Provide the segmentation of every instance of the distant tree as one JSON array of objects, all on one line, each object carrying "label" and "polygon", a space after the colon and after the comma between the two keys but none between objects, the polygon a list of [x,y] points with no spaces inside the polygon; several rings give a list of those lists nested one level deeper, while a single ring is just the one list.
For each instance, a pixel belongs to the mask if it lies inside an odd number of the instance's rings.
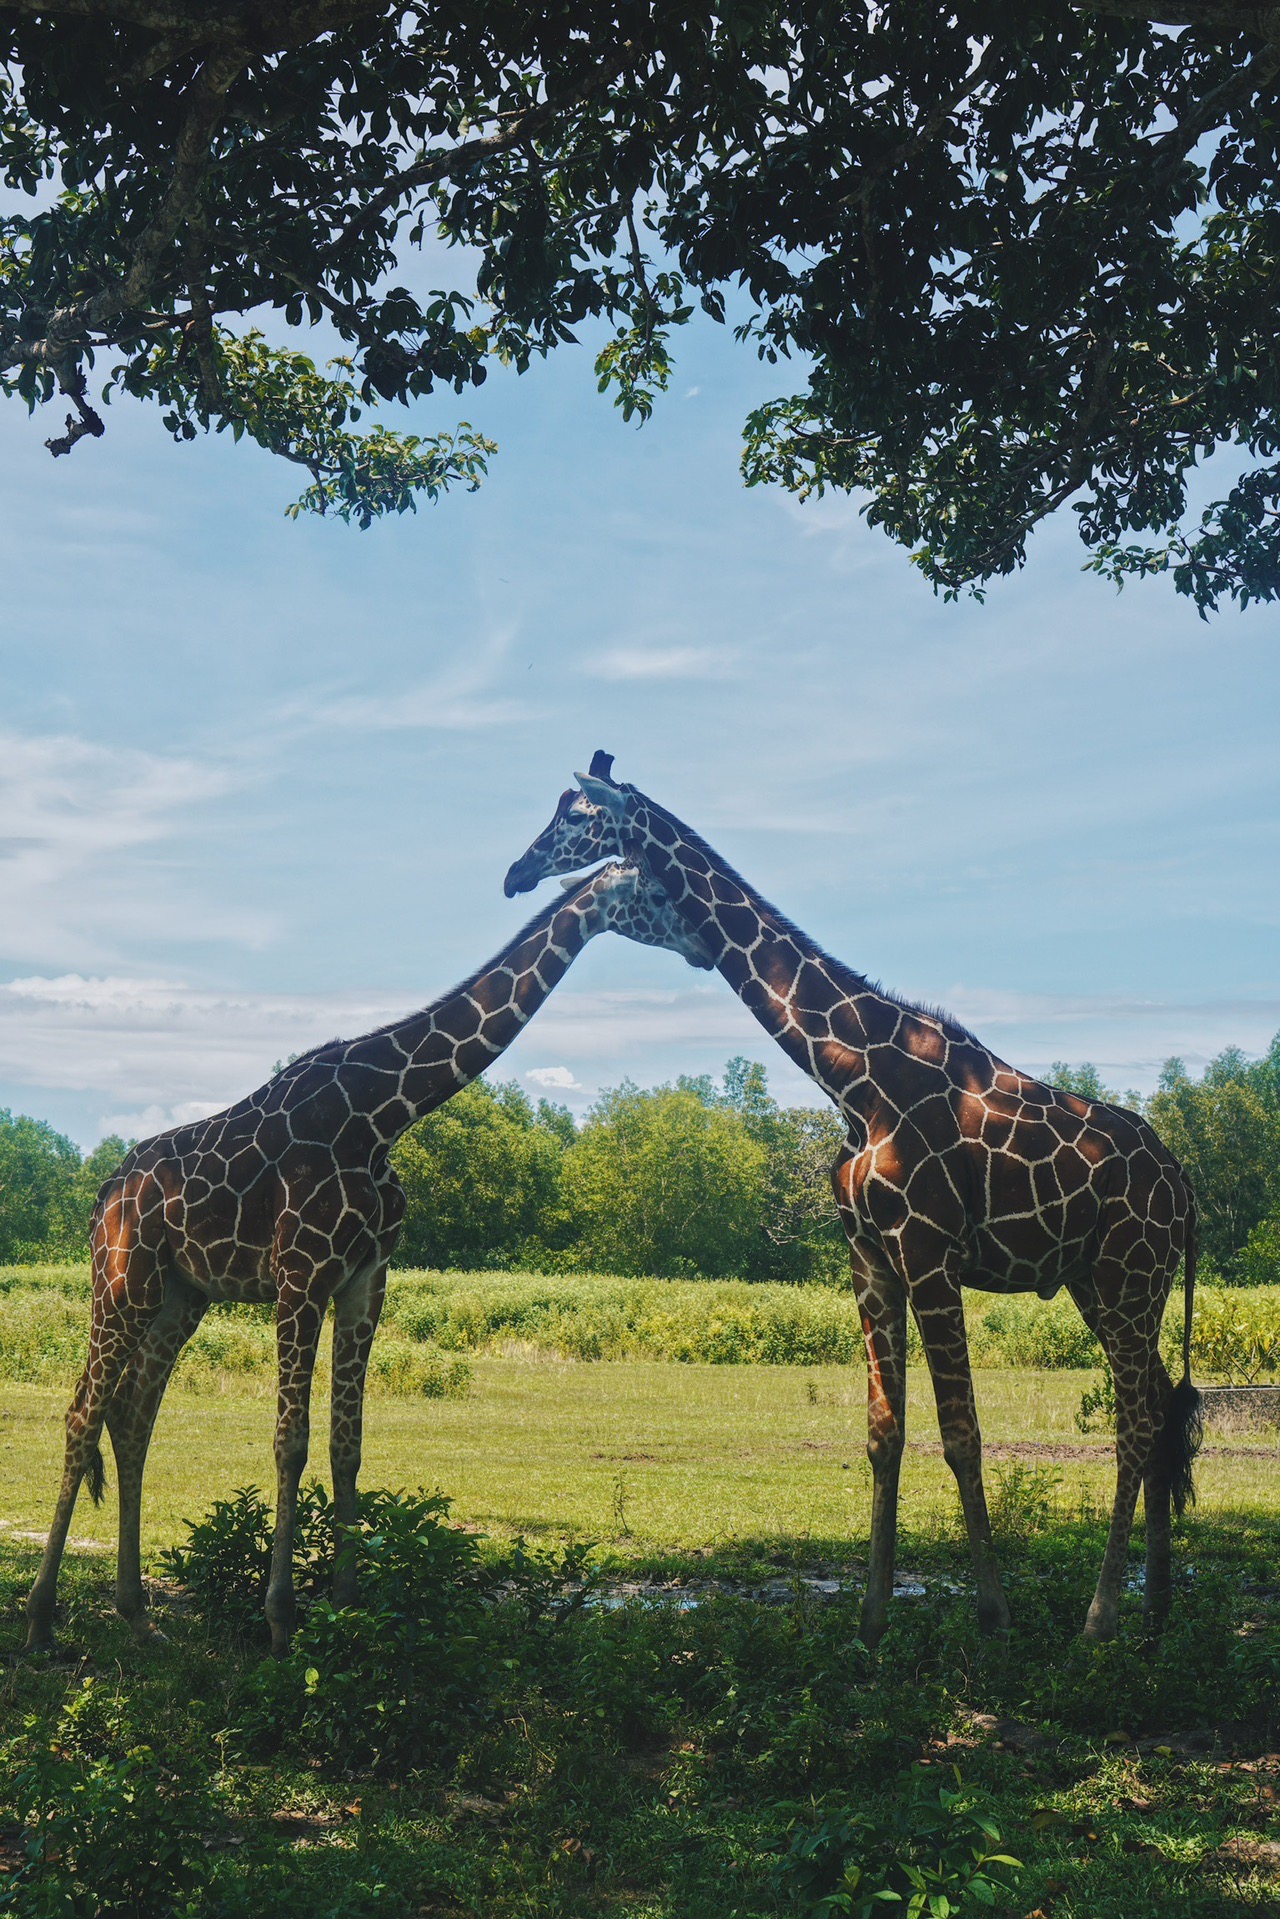
[{"label": "distant tree", "polygon": [[582,1265],[629,1274],[739,1276],[749,1271],[756,1250],[762,1211],[767,1155],[735,1111],[704,1099],[686,1085],[646,1092],[626,1082],[600,1097],[564,1158],[564,1192]]},{"label": "distant tree", "polygon": [[1237,1048],[1229,1048],[1212,1061],[1199,1081],[1192,1080],[1180,1059],[1169,1059],[1162,1070],[1158,1089],[1146,1106],[1149,1120],[1186,1169],[1196,1193],[1201,1245],[1210,1258],[1229,1277],[1251,1234],[1280,1198],[1280,1110],[1269,1103],[1266,1071],[1259,1073]]},{"label": "distant tree", "polygon": [[84,1256],[87,1216],[79,1222],[77,1245],[77,1209],[82,1161],[77,1145],[45,1122],[0,1109],[0,1263],[16,1263],[42,1257],[66,1256],[72,1249]]},{"label": "distant tree", "polygon": [[1054,1061],[1044,1076],[1046,1083],[1060,1090],[1090,1101],[1097,1101],[1141,1112],[1144,1103],[1140,1094],[1132,1089],[1122,1092],[1104,1085],[1096,1066],[1088,1061],[1073,1065],[1063,1061]]},{"label": "distant tree", "polygon": [[1255,1225],[1235,1261],[1229,1276],[1240,1285],[1280,1285],[1280,1206]]},{"label": "distant tree", "polygon": [[515,1083],[489,1085],[481,1080],[459,1092],[441,1108],[409,1129],[392,1150],[393,1165],[405,1188],[408,1205],[396,1255],[398,1264],[442,1268],[508,1267],[542,1263],[565,1234],[560,1198],[564,1137],[556,1108],[546,1122]]}]

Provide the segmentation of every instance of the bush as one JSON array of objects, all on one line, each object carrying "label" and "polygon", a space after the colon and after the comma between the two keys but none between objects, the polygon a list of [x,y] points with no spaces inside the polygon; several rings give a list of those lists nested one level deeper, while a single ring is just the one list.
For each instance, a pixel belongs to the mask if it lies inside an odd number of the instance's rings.
[{"label": "bush", "polygon": [[[89,1277],[87,1267],[0,1268],[0,1380],[31,1384],[56,1384],[69,1390],[85,1363],[89,1325]],[[277,1357],[273,1310],[270,1306],[220,1305],[211,1308],[181,1357],[173,1379],[180,1389],[208,1392],[236,1388],[267,1394],[275,1391]],[[466,1396],[472,1385],[472,1369],[467,1362],[419,1339],[383,1333],[374,1341],[366,1388],[371,1395],[437,1398]],[[315,1386],[322,1393],[329,1387],[330,1363],[327,1341],[317,1359]]]},{"label": "bush", "polygon": [[[97,1714],[97,1683],[87,1679],[60,1716],[53,1741],[41,1740],[20,1757],[6,1793],[20,1824],[19,1868],[0,1883],[0,1910],[32,1919],[151,1919],[180,1910],[195,1913],[210,1871],[203,1841],[215,1816],[206,1781],[185,1768],[181,1778],[162,1767],[149,1745],[120,1749],[120,1727],[113,1711]],[[80,1721],[103,1717],[108,1752],[86,1752]],[[28,1726],[28,1747],[38,1724]]]},{"label": "bush", "polygon": [[887,1906],[900,1907],[907,1919],[946,1919],[987,1910],[1009,1896],[1022,1862],[1000,1851],[1000,1833],[982,1804],[985,1795],[964,1789],[958,1769],[953,1769],[954,1788],[917,1768],[901,1778],[890,1811],[878,1820],[841,1802],[779,1808],[792,1813],[788,1847],[774,1875],[775,1887],[790,1894],[801,1911],[818,1919],[877,1919]]},{"label": "bush", "polygon": [[1193,1371],[1233,1384],[1250,1384],[1280,1368],[1280,1299],[1275,1288],[1250,1289],[1215,1287],[1198,1290],[1191,1348]]},{"label": "bush", "polygon": [[1280,1288],[1280,1211],[1272,1213],[1256,1225],[1234,1263],[1231,1277],[1236,1285],[1253,1287],[1265,1285]]}]

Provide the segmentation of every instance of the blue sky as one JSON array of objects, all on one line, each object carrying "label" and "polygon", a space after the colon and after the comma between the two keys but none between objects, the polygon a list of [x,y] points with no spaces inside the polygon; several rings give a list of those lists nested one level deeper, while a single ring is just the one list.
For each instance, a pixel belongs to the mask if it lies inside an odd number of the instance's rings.
[{"label": "blue sky", "polygon": [[[247,1092],[285,1054],[424,1002],[502,946],[531,908],[502,898],[501,875],[597,745],[616,753],[618,771],[682,814],[827,947],[893,987],[945,1003],[1020,1066],[1093,1058],[1111,1082],[1146,1089],[1171,1051],[1197,1066],[1229,1040],[1259,1051],[1280,1024],[1280,610],[1226,613],[1207,626],[1161,581],[1117,593],[1083,573],[1069,514],[1037,535],[1027,569],[977,604],[944,605],[843,499],[807,504],[740,486],[740,423],[750,404],[789,386],[709,323],[688,329],[670,395],[640,432],[595,393],[589,353],[570,349],[521,380],[496,376],[462,407],[449,395],[408,422],[428,431],[467,415],[502,444],[485,487],[368,533],[282,514],[299,486],[285,465],[220,440],[173,447],[152,410],[113,405],[107,437],[53,463],[41,444],[60,419],[0,407],[0,542],[5,584],[0,644],[0,1104],[48,1118],[87,1145],[109,1127],[139,1134]],[[596,941],[498,1070],[583,1109],[599,1086],[717,1068],[735,1051],[765,1059],[781,1096],[810,1093],[721,983],[613,938]]]}]

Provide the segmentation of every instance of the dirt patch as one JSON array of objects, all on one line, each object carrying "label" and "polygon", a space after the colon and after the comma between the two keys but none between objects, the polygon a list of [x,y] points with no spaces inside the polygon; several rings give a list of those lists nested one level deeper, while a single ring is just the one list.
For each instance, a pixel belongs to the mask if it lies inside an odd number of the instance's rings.
[{"label": "dirt patch", "polygon": [[[983,1442],[983,1463],[1007,1461],[1032,1460],[1047,1463],[1108,1463],[1114,1459],[1114,1441],[1092,1442],[1063,1441]],[[1223,1445],[1205,1445],[1199,1454],[1200,1458],[1225,1458],[1264,1459],[1272,1456],[1272,1449]],[[940,1440],[916,1440],[907,1442],[907,1450],[918,1453],[937,1453],[940,1449]]]}]

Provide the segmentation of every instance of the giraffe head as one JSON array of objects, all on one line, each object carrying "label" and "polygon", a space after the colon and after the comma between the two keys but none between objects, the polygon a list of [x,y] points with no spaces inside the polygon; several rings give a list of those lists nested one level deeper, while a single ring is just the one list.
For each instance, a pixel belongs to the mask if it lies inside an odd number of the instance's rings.
[{"label": "giraffe head", "polygon": [[579,909],[587,918],[590,932],[611,930],[642,944],[659,947],[680,954],[691,966],[708,971],[713,963],[698,934],[685,926],[662,887],[639,863],[612,861],[584,879],[565,881],[566,888],[573,897],[565,903]]},{"label": "giraffe head", "polygon": [[580,789],[565,789],[550,822],[508,871],[503,887],[508,898],[533,889],[541,880],[551,875],[578,872],[604,858],[617,858],[625,855],[624,832],[629,796],[612,778],[612,756],[599,750],[593,756],[588,774],[576,774]]}]

